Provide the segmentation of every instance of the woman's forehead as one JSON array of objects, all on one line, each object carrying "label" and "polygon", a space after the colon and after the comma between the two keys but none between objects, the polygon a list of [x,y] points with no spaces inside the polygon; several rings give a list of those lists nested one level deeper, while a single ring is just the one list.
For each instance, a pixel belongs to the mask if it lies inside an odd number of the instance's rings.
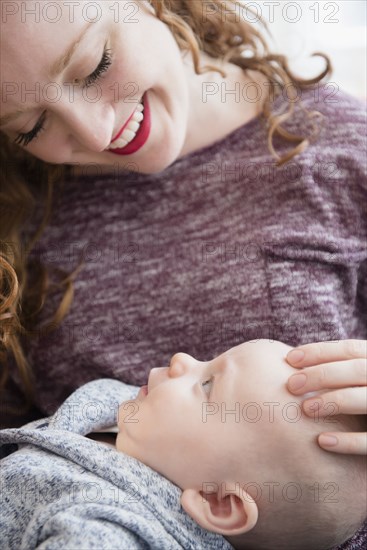
[{"label": "woman's forehead", "polygon": [[1,82],[23,83],[31,88],[31,83],[47,83],[55,81],[63,65],[63,60],[70,56],[73,49],[82,48],[82,44],[87,44],[81,40],[89,40],[97,29],[94,24],[87,23],[83,20],[72,23],[68,21],[63,22],[59,21],[55,27],[46,21],[35,21],[24,24],[18,21],[10,21],[2,25],[1,40]]},{"label": "woman's forehead", "polygon": [[[0,38],[2,47],[8,49],[7,53],[15,54],[25,52],[25,48],[32,48],[32,50],[46,50],[53,49],[54,45],[62,45],[76,37],[83,27],[89,24],[98,28],[114,19],[114,14],[109,7],[110,1],[85,2],[86,0],[75,2],[40,2],[15,0],[11,2],[2,3],[1,34]],[[6,4],[11,6],[6,10]]]},{"label": "woman's forehead", "polygon": [[[46,49],[52,46],[53,43],[61,42],[61,39],[66,39],[74,34],[87,23],[96,25],[102,21],[102,16],[98,22],[89,18],[85,18],[82,13],[76,11],[73,17],[69,17],[68,13],[65,9],[61,9],[57,16],[51,18],[40,10],[25,12],[23,8],[11,13],[2,13],[1,28],[1,43],[8,47],[18,45],[17,49],[21,49],[21,46],[41,46]],[[38,4],[42,5],[42,1]]]},{"label": "woman's forehead", "polygon": [[97,24],[112,20],[118,27],[122,24],[131,24],[135,26],[144,14],[155,14],[155,10],[148,0],[100,0],[81,0],[68,2],[64,0],[56,0],[49,2],[34,0],[14,0],[1,3],[1,26],[8,29],[18,27],[23,33],[36,31],[44,31],[47,27],[54,31],[54,38],[57,38],[56,30],[77,24],[88,22]]},{"label": "woman's forehead", "polygon": [[[124,36],[129,28],[135,31],[138,23],[142,20],[143,14],[147,9],[144,2],[140,3],[135,1],[119,0],[119,3],[108,0],[68,2],[63,1],[53,2],[36,2],[32,0],[24,1],[16,0],[12,2],[7,2],[1,5],[12,5],[7,9],[2,9],[0,41],[2,53],[1,60],[2,68],[15,66],[22,71],[27,67],[37,66],[41,72],[45,67],[46,60],[53,62],[76,41],[85,28],[91,27],[87,34],[91,36],[99,36],[108,31],[108,35],[115,36],[123,28]],[[115,11],[118,4],[119,10]],[[125,8],[130,7],[130,11]]]}]

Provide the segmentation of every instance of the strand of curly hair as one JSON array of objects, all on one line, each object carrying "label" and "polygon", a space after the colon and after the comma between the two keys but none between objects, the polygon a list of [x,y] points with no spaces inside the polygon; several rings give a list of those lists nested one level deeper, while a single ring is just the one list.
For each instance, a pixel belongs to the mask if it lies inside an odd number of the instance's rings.
[{"label": "strand of curly hair", "polygon": [[[58,327],[69,311],[73,298],[73,281],[84,264],[82,260],[72,273],[57,272],[60,280],[56,283],[51,281],[50,275],[45,266],[30,259],[30,252],[44,231],[52,214],[52,202],[55,186],[61,184],[70,174],[71,166],[51,165],[33,157],[23,149],[11,143],[0,131],[1,161],[2,170],[0,174],[0,205],[1,210],[0,227],[0,361],[1,365],[0,386],[0,397],[9,378],[9,359],[13,361],[25,400],[24,407],[15,409],[8,406],[7,411],[22,414],[28,411],[34,400],[34,379],[24,351],[23,341],[37,334],[44,334]],[[309,89],[333,73],[329,57],[322,53],[313,53],[326,59],[326,67],[316,78],[305,80],[291,73],[286,56],[271,53],[263,36],[254,26],[240,17],[238,10],[244,10],[244,4],[238,0],[148,0],[158,18],[169,27],[181,50],[191,52],[196,73],[201,74],[211,70],[217,71],[225,77],[225,73],[215,66],[200,67],[200,50],[215,59],[233,63],[246,70],[259,71],[270,81],[269,93],[264,103],[262,112],[268,131],[268,147],[278,167],[303,152],[318,134],[318,128],[313,124],[314,132],[309,137],[291,134],[283,128],[282,124],[292,117],[295,104],[300,100],[296,89]],[[62,290],[63,295],[58,307],[51,320],[35,331],[37,317],[50,293],[56,289]],[[33,214],[36,204],[43,204],[44,214],[36,232],[26,247],[22,239],[22,231]],[[287,88],[288,112],[276,115],[271,112],[271,102],[283,88]],[[281,158],[276,152],[272,143],[276,135],[296,145]],[[321,114],[316,111],[309,112],[300,104],[308,119],[312,119]],[[28,275],[32,269],[36,276],[30,285]],[[259,16],[259,21],[270,35],[266,22]],[[258,18],[249,6],[245,8]],[[288,90],[294,90],[293,96],[289,97]]]}]

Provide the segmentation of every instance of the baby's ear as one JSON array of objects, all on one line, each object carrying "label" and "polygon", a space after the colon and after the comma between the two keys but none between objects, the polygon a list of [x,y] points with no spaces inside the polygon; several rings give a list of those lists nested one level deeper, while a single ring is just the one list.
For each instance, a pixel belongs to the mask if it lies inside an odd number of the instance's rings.
[{"label": "baby's ear", "polygon": [[250,531],[256,525],[258,517],[258,509],[256,503],[249,494],[242,489],[239,483],[236,483],[234,489],[227,489],[226,484],[222,483],[220,487],[216,484],[210,484],[219,490],[209,493],[195,489],[185,489],[181,496],[181,504],[185,511],[203,528],[226,536],[237,535]]}]

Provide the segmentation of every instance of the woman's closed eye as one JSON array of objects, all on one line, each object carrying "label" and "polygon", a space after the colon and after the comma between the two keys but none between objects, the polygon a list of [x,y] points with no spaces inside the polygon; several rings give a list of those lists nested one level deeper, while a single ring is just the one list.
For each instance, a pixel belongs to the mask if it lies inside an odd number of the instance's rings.
[{"label": "woman's closed eye", "polygon": [[[108,69],[112,63],[112,55],[111,50],[107,49],[105,46],[102,58],[96,69],[90,75],[84,79],[82,89],[87,88],[97,81]],[[32,141],[36,140],[37,138],[44,129],[44,124],[46,117],[46,111],[41,116],[35,126],[30,132],[24,133],[19,133],[17,137],[14,141],[14,143],[25,147]]]},{"label": "woman's closed eye", "polygon": [[106,72],[112,63],[112,55],[110,50],[105,47],[102,58],[99,64],[93,73],[87,77],[84,81],[84,86],[85,88],[90,86],[102,76],[102,74]]}]

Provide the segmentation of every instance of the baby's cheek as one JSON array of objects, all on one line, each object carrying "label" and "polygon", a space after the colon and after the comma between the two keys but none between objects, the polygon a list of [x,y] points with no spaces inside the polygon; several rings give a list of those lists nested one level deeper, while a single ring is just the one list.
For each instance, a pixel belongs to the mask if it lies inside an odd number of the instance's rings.
[{"label": "baby's cheek", "polygon": [[141,407],[137,401],[131,400],[133,401],[127,401],[121,404],[118,410],[118,415],[117,422],[120,429],[123,430],[128,425],[133,424],[137,424],[139,421],[139,417],[141,413]]}]

